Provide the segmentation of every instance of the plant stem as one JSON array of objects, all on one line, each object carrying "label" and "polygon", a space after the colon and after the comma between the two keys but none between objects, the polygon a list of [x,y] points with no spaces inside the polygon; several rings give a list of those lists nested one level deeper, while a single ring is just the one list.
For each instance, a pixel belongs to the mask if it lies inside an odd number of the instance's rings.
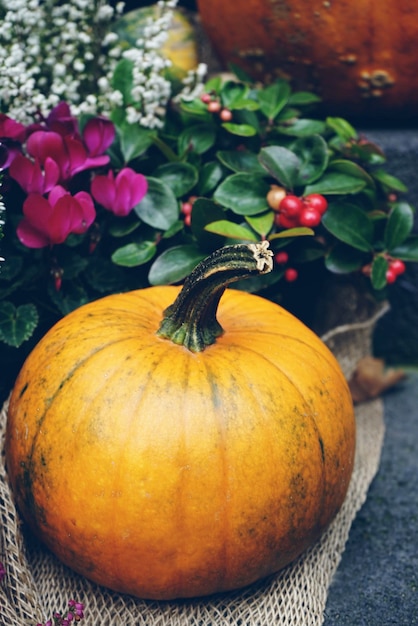
[{"label": "plant stem", "polygon": [[224,247],[216,251],[200,263],[187,278],[182,289],[174,303],[165,310],[163,319],[157,334],[162,337],[184,346],[192,352],[199,352],[215,342],[217,337],[222,334],[223,330],[216,317],[219,302],[226,288],[229,284],[250,276],[266,274],[273,269],[273,254],[267,241],[254,244],[239,244]]}]

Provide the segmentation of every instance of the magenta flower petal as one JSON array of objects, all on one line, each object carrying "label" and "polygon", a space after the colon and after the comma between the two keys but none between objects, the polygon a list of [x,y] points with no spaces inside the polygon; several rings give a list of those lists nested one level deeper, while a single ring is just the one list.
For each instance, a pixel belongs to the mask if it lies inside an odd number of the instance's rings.
[{"label": "magenta flower petal", "polygon": [[146,177],[141,174],[137,173],[133,170],[129,168],[123,168],[119,173],[117,177],[116,182],[118,182],[118,176],[123,177],[129,181],[131,192],[131,208],[137,205],[143,198],[146,194],[148,190],[148,183]]},{"label": "magenta flower petal", "polygon": [[49,237],[40,231],[33,227],[31,223],[25,218],[23,218],[17,227],[17,235],[22,244],[29,248],[42,248],[48,246],[50,243]]},{"label": "magenta flower petal", "polygon": [[83,131],[83,139],[87,148],[89,155],[94,156],[102,155],[109,147],[113,142],[115,135],[115,128],[112,122],[106,118],[98,117],[96,118],[91,118],[86,124]]},{"label": "magenta flower petal", "polygon": [[98,175],[92,180],[91,187],[91,193],[96,202],[110,211],[114,203],[116,191],[113,172],[110,170],[107,176]]},{"label": "magenta flower petal", "polygon": [[16,121],[4,114],[0,112],[0,138],[9,138],[19,142],[23,142],[25,138],[26,133],[26,129],[24,125]]},{"label": "magenta flower petal", "polygon": [[48,193],[57,183],[59,179],[60,175],[60,170],[57,164],[51,157],[47,157],[45,161],[44,168],[44,182],[43,193]]},{"label": "magenta flower petal", "polygon": [[93,201],[92,197],[86,192],[82,191],[74,194],[74,200],[78,203],[81,208],[82,217],[81,224],[72,230],[75,233],[82,234],[89,228],[94,221],[96,217],[96,212]]},{"label": "magenta flower petal", "polygon": [[49,204],[53,207],[57,202],[60,198],[66,195],[69,195],[69,193],[65,188],[60,185],[55,185],[51,190],[48,196],[48,200]]},{"label": "magenta flower petal", "polygon": [[74,200],[71,195],[68,193],[59,198],[53,207],[52,215],[48,224],[50,241],[54,244],[58,244],[63,243],[71,232],[73,232],[73,227],[81,222],[81,217],[77,213],[77,206],[74,206]]},{"label": "magenta flower petal", "polygon": [[38,159],[43,166],[47,157],[52,158],[61,168],[61,164],[67,160],[66,151],[62,137],[57,133],[44,131],[36,131],[29,136],[27,143],[27,152],[33,157]]},{"label": "magenta flower petal", "polygon": [[48,224],[52,214],[52,208],[48,200],[41,195],[36,193],[33,193],[28,195],[23,204],[23,211],[24,215],[30,223],[40,231],[47,233],[48,231]]},{"label": "magenta flower petal", "polygon": [[14,158],[14,159],[10,166],[9,171],[10,176],[17,182],[26,193],[33,193],[31,192],[42,194],[43,192],[43,178],[40,166],[38,161],[34,162],[20,154]]}]

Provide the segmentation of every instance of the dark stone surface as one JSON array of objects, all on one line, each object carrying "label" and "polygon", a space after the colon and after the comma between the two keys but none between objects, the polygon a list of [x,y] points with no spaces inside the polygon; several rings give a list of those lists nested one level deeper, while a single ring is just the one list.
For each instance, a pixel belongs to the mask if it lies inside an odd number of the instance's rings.
[{"label": "dark stone surface", "polygon": [[418,624],[418,397],[418,372],[408,374],[407,380],[398,388],[384,397],[386,432],[379,471],[370,488],[367,501],[353,523],[346,549],[329,593],[324,626],[412,626]]}]

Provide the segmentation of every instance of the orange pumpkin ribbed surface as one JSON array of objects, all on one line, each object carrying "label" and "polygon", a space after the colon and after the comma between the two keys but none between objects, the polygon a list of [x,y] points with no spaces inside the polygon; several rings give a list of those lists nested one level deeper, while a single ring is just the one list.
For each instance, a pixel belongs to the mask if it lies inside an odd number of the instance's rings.
[{"label": "orange pumpkin ribbed surface", "polygon": [[418,105],[418,45],[418,5],[408,0],[309,0],[237,0],[231,3],[220,0],[197,0],[202,25],[223,62],[233,62],[245,69],[254,77],[272,80],[278,76],[290,79],[295,88],[313,91],[322,97],[327,110],[332,113],[372,119],[377,118],[416,117]]},{"label": "orange pumpkin ribbed surface", "polygon": [[225,286],[234,279],[271,270],[271,260],[263,244],[224,247],[195,269],[181,292],[175,286],[161,286],[107,297],[84,306],[65,317],[50,330],[27,359],[16,382],[9,406],[6,443],[7,467],[20,511],[38,537],[65,563],[83,575],[114,590],[146,598],[163,599],[198,596],[243,587],[282,568],[312,544],[333,519],[344,500],[352,472],[355,442],[355,421],[350,393],[337,361],[317,336],[290,314],[270,301]]}]

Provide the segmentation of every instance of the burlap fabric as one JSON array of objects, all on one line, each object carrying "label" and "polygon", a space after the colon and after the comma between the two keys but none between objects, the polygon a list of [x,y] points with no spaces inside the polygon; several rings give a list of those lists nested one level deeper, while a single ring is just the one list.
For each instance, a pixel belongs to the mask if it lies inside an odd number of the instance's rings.
[{"label": "burlap fabric", "polygon": [[[345,503],[336,518],[318,542],[292,565],[266,580],[245,590],[201,600],[174,602],[143,601],[110,592],[69,571],[31,537],[20,521],[8,484],[3,455],[0,470],[0,558],[7,572],[0,586],[0,626],[33,626],[51,617],[55,611],[64,611],[70,598],[85,604],[85,617],[82,623],[88,626],[268,626],[275,625],[298,626],[318,626],[322,625],[328,589],[341,558],[353,519],[365,500],[368,488],[378,468],[384,432],[382,403],[379,399],[356,407],[357,429],[357,445],[354,471]],[[377,316],[370,320],[337,328],[327,334],[324,339],[339,360],[347,379],[351,376],[357,361],[371,351],[371,332]],[[0,445],[3,452],[6,410],[4,405],[0,418]]]}]

